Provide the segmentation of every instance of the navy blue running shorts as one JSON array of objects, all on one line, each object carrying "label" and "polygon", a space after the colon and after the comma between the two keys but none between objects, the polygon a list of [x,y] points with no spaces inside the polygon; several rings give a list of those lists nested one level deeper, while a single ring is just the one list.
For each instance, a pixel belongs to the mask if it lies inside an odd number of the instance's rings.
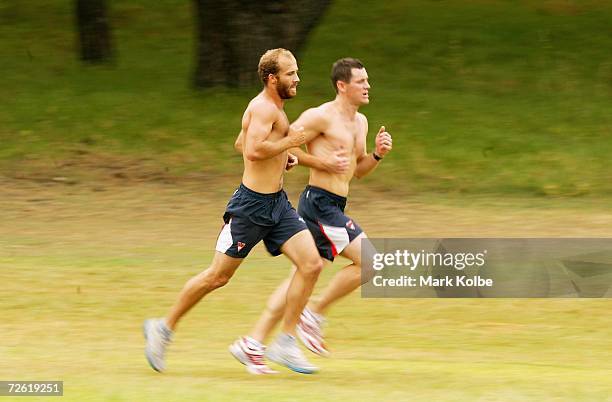
[{"label": "navy blue running shorts", "polygon": [[225,223],[217,240],[216,250],[233,258],[245,258],[256,244],[263,240],[268,252],[274,256],[281,255],[281,246],[294,235],[301,231],[307,229],[305,222],[296,212],[290,203],[284,190],[269,194],[256,192],[241,184],[235,192],[228,203],[223,219]]},{"label": "navy blue running shorts", "polygon": [[346,198],[317,187],[308,185],[302,193],[299,202],[298,209],[298,213],[305,221],[308,228],[313,236],[320,255],[327,260],[333,261],[335,256],[341,253],[356,237],[360,235],[363,231],[357,223],[343,213],[346,205]]}]

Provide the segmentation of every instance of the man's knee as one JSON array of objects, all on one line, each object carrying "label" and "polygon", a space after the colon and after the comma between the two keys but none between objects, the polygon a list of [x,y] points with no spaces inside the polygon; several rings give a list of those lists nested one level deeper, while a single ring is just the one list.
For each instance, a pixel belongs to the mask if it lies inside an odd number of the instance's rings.
[{"label": "man's knee", "polygon": [[232,275],[229,274],[224,272],[220,272],[215,274],[213,278],[212,283],[215,288],[219,288],[224,286],[228,283],[232,276]]},{"label": "man's knee", "polygon": [[228,283],[232,276],[232,273],[230,272],[218,270],[212,267],[201,273],[198,277],[198,283],[200,287],[212,289],[216,289],[224,286]]},{"label": "man's knee", "polygon": [[323,268],[324,264],[321,258],[313,258],[305,261],[301,264],[299,264],[298,269],[303,275],[311,277],[318,277],[321,272]]},{"label": "man's knee", "polygon": [[370,267],[369,269],[367,268],[360,267],[359,271],[361,275],[360,281],[361,285],[363,285],[369,282],[374,278],[376,271]]},{"label": "man's knee", "polygon": [[266,309],[269,315],[275,319],[281,319],[285,310],[285,305],[284,300],[281,302],[269,302],[266,307]]}]

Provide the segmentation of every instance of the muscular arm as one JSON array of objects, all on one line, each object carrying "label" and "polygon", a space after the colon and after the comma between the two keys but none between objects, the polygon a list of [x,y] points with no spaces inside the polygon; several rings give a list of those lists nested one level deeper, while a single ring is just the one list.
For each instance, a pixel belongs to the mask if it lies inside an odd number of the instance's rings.
[{"label": "muscular arm", "polygon": [[366,150],[366,143],[368,127],[368,122],[364,115],[363,119],[364,125],[363,140],[360,145],[360,149],[356,151],[358,151],[357,161],[357,165],[354,172],[354,176],[359,179],[367,175],[373,171],[378,166],[379,161],[375,160],[372,154],[368,154]]},{"label": "muscular arm", "polygon": [[359,179],[367,175],[373,171],[377,166],[379,162],[375,160],[371,154],[365,154],[360,160],[358,157],[358,162],[354,174],[354,176]]},{"label": "muscular arm", "polygon": [[[321,159],[306,152],[301,148],[299,147],[289,148],[289,152],[297,157],[300,165],[322,170],[325,170],[325,165]],[[243,153],[243,131],[240,131],[234,144],[235,151],[241,154]]]},{"label": "muscular arm", "polygon": [[251,117],[246,134],[244,136],[242,148],[245,155],[251,161],[263,160],[271,158],[292,147],[298,146],[303,143],[303,135],[291,129],[288,135],[277,141],[270,141],[268,138],[272,130],[277,114],[273,107],[266,105],[254,105],[251,111]]},{"label": "muscular arm", "polygon": [[290,152],[298,158],[298,164],[304,166],[320,170],[328,170],[322,159],[315,156],[305,151],[301,148],[297,147],[290,149]]},{"label": "muscular arm", "polygon": [[243,153],[243,136],[244,138],[243,130],[241,130],[236,139],[234,144],[234,148],[236,151],[237,152],[241,154]]},{"label": "muscular arm", "polygon": [[[305,142],[308,143],[315,139],[325,131],[328,123],[323,113],[317,108],[311,108],[302,113],[292,125],[299,127],[304,127]],[[330,166],[326,165],[323,159],[304,151],[302,148],[296,148],[291,148],[291,153],[297,157],[300,165],[320,170],[329,170]]]}]

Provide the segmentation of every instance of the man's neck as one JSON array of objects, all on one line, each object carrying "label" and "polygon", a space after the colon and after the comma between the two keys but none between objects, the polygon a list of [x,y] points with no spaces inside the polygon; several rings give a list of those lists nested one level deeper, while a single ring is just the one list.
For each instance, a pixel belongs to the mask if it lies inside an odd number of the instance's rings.
[{"label": "man's neck", "polygon": [[283,109],[284,105],[284,100],[279,96],[277,91],[274,89],[266,86],[263,90],[262,92],[264,96],[271,100],[279,109]]},{"label": "man's neck", "polygon": [[345,98],[339,95],[337,95],[334,101],[337,109],[343,117],[348,118],[346,119],[353,120],[356,116],[356,114],[359,108],[359,106],[351,103]]}]

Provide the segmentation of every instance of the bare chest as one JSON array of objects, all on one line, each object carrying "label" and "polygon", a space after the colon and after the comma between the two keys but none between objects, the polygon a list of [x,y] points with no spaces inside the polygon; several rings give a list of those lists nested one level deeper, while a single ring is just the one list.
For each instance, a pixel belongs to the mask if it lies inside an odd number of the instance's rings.
[{"label": "bare chest", "polygon": [[287,117],[284,112],[279,112],[278,116],[272,127],[269,139],[273,140],[277,140],[282,138],[286,136],[289,129],[289,122]]},{"label": "bare chest", "polygon": [[341,145],[346,149],[352,149],[358,145],[361,137],[360,132],[362,128],[358,121],[353,122],[335,121],[328,129],[325,133],[325,136],[328,141],[336,145]]}]

